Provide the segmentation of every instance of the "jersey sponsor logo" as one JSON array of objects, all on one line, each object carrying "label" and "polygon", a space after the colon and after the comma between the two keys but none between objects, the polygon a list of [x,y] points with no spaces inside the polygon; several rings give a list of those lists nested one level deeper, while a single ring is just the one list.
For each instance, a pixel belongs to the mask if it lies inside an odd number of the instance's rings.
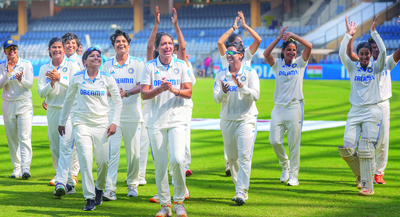
[{"label": "jersey sponsor logo", "polygon": [[244,82],[245,80],[246,82],[246,77],[244,76],[243,76],[239,79]]},{"label": "jersey sponsor logo", "polygon": [[66,80],[68,80],[68,77],[62,77]]},{"label": "jersey sponsor logo", "polygon": [[180,70],[179,72],[179,69],[175,69],[173,70],[175,74],[179,74]]},{"label": "jersey sponsor logo", "polygon": [[372,73],[373,71],[373,69],[372,68],[369,68],[368,67],[367,72]]},{"label": "jersey sponsor logo", "polygon": [[104,86],[104,81],[101,81],[99,82],[100,86]]},{"label": "jersey sponsor logo", "polygon": [[374,76],[372,75],[368,75],[370,76],[355,76],[354,81],[367,82],[374,80],[375,80]]},{"label": "jersey sponsor logo", "polygon": [[19,67],[18,71],[19,70],[21,73],[23,71],[23,67]]},{"label": "jersey sponsor logo", "polygon": [[89,90],[81,89],[80,92],[81,95],[96,96],[103,96],[105,95],[105,91],[93,90]]},{"label": "jersey sponsor logo", "polygon": [[46,83],[52,82],[51,81],[51,80],[47,78],[46,79]]},{"label": "jersey sponsor logo", "polygon": [[117,84],[118,83],[135,83],[134,78],[115,78]]},{"label": "jersey sponsor logo", "polygon": [[284,76],[297,75],[298,73],[298,71],[297,70],[293,70],[291,71],[286,71],[288,72],[284,71],[279,71],[279,76]]},{"label": "jersey sponsor logo", "polygon": [[129,68],[128,71],[129,74],[133,74],[134,73],[134,69],[133,68]]},{"label": "jersey sponsor logo", "polygon": [[15,80],[16,78],[16,76],[14,74],[11,78],[10,76],[10,80]]},{"label": "jersey sponsor logo", "polygon": [[389,70],[383,70],[382,72],[382,76],[386,76],[387,75]]},{"label": "jersey sponsor logo", "polygon": [[[172,83],[172,85],[180,85],[180,79],[169,79],[165,80]],[[152,86],[160,86],[161,84],[161,80],[154,80],[154,85]]]},{"label": "jersey sponsor logo", "polygon": [[238,86],[231,86],[228,88],[229,92],[239,91],[238,90]]},{"label": "jersey sponsor logo", "polygon": [[65,66],[62,70],[63,72],[67,72],[67,68]]},{"label": "jersey sponsor logo", "polygon": [[292,68],[296,68],[297,66],[297,64],[295,62],[292,66]]}]

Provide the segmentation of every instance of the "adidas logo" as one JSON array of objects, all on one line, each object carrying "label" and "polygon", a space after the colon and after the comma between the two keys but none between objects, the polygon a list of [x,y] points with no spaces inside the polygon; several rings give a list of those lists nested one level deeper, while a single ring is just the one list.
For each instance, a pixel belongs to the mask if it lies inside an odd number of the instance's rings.
[{"label": "adidas logo", "polygon": [[157,71],[153,74],[160,74],[159,71]]},{"label": "adidas logo", "polygon": [[83,80],[82,84],[86,84],[85,80],[84,82]]},{"label": "adidas logo", "polygon": [[222,81],[227,82],[227,79],[226,78]]}]

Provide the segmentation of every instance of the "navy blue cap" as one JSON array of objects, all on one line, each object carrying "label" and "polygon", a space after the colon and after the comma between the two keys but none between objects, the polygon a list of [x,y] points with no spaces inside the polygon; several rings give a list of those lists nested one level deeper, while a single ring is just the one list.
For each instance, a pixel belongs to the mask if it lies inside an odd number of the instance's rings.
[{"label": "navy blue cap", "polygon": [[9,38],[11,39],[7,39],[4,43],[3,45],[3,49],[6,49],[11,46],[16,46],[18,47],[17,41],[13,39]]}]

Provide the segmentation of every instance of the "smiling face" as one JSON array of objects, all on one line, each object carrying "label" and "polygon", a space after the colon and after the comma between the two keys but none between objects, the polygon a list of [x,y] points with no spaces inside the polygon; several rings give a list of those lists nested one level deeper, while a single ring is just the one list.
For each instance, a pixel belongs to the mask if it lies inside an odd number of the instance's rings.
[{"label": "smiling face", "polygon": [[244,55],[240,53],[232,54],[234,55],[229,54],[229,51],[232,51],[237,52],[237,51],[236,47],[232,46],[231,46],[227,48],[227,52],[226,57],[229,64],[234,64],[239,61],[241,61],[241,59],[243,56]]},{"label": "smiling face", "polygon": [[17,57],[18,55],[18,47],[16,46],[9,46],[8,48],[4,50],[5,55],[9,58],[7,59],[12,59]]},{"label": "smiling face", "polygon": [[366,67],[368,66],[371,56],[371,53],[369,49],[364,47],[364,48],[359,49],[358,54],[358,55],[360,62],[361,66],[365,68]]},{"label": "smiling face", "polygon": [[84,66],[85,65],[88,67],[86,68],[93,67],[98,67],[98,69],[101,65],[101,55],[98,51],[94,50],[96,51],[93,51],[89,54],[87,58],[84,62]]},{"label": "smiling face", "polygon": [[116,37],[114,44],[114,50],[115,50],[117,54],[121,55],[125,54],[129,52],[130,46],[128,42],[124,36],[120,35],[121,36]]},{"label": "smiling face", "polygon": [[158,51],[161,58],[167,58],[167,59],[171,58],[171,57],[173,53],[174,47],[172,39],[169,36],[165,35],[161,38],[159,45],[154,48]]},{"label": "smiling face", "polygon": [[281,50],[281,51],[284,55],[285,62],[288,61],[286,62],[291,62],[296,56],[297,50],[296,45],[293,43],[289,43],[286,47],[286,48]]},{"label": "smiling face", "polygon": [[70,56],[75,53],[78,48],[78,47],[77,43],[75,39],[71,39],[73,40],[68,40],[65,44],[65,53],[68,55],[66,56]]},{"label": "smiling face", "polygon": [[57,41],[59,42],[55,42],[50,46],[49,51],[51,55],[52,58],[56,60],[64,57],[65,53],[64,54],[64,49],[63,45],[61,41]]}]

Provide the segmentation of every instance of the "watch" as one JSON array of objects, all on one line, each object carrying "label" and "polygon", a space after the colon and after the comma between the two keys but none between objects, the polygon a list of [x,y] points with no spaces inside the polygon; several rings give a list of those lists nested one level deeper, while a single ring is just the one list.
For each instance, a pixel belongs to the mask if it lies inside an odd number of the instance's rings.
[{"label": "watch", "polygon": [[127,90],[125,90],[126,94],[125,93],[125,97],[129,97],[131,95],[129,91]]}]

